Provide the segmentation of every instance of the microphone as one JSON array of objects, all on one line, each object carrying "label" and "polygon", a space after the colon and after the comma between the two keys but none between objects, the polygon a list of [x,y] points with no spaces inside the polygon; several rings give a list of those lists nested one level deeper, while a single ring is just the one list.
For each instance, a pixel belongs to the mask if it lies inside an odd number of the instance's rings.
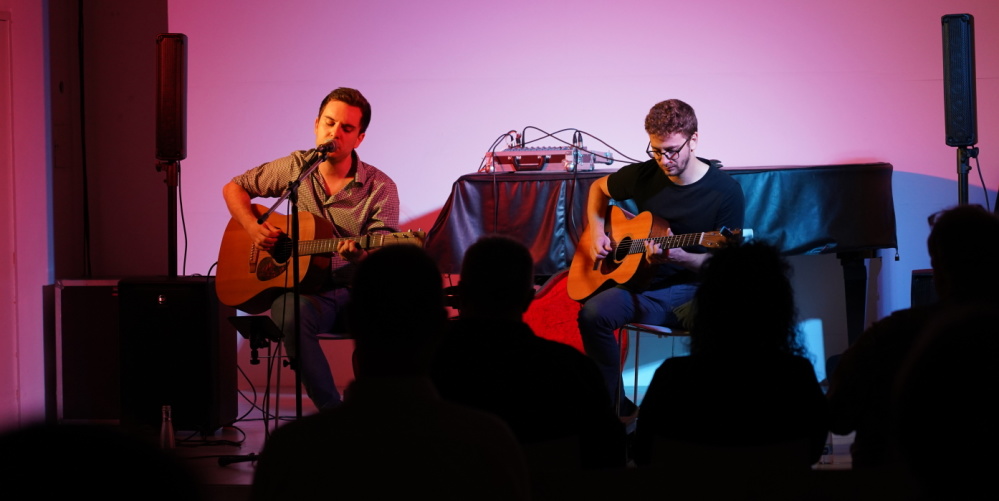
[{"label": "microphone", "polygon": [[323,158],[327,154],[336,150],[336,146],[332,139],[323,144],[316,147],[316,148],[309,150],[305,153],[305,164],[309,165]]},{"label": "microphone", "polygon": [[323,153],[331,153],[336,150],[336,146],[332,138],[330,140],[314,149],[317,151]]}]

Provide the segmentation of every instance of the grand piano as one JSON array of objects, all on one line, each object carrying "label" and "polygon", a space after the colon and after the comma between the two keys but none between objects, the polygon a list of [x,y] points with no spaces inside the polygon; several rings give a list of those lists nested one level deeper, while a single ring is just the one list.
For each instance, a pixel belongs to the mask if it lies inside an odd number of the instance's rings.
[{"label": "grand piano", "polygon": [[[785,256],[835,253],[843,266],[846,296],[848,337],[851,344],[864,329],[867,276],[865,261],[879,249],[897,249],[896,223],[892,193],[892,165],[887,163],[869,163],[819,166],[729,167],[723,169],[742,185],[746,198],[745,227],[753,230],[753,238],[774,244]],[[496,233],[517,239],[529,248],[535,260],[535,273],[545,278],[569,267],[585,220],[585,205],[590,184],[614,170],[599,169],[579,172],[551,171],[529,172],[475,173],[461,176],[454,184],[450,196],[428,235],[426,246],[444,273],[459,273],[463,252],[480,236]]]}]

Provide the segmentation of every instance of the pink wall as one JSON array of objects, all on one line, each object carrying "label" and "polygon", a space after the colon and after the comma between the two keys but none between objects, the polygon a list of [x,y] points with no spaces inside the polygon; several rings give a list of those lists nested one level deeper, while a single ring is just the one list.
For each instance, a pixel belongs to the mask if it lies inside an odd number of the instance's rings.
[{"label": "pink wall", "polygon": [[[312,143],[311,128],[321,96],[336,86],[359,87],[373,104],[373,122],[359,153],[367,161],[386,170],[399,183],[404,222],[439,210],[457,176],[474,171],[494,138],[506,130],[533,126],[552,131],[568,127],[585,130],[632,156],[641,157],[646,142],[641,123],[651,104],[677,96],[695,106],[701,123],[701,153],[734,166],[886,161],[895,165],[901,260],[885,259],[878,316],[908,305],[909,271],[927,267],[924,216],[956,201],[954,151],[944,141],[940,16],[968,11],[977,18],[979,133],[984,158],[995,140],[998,61],[990,49],[998,44],[999,5],[990,0],[958,1],[909,0],[806,2],[788,0],[672,2],[630,1],[617,2],[516,0],[500,3],[430,0],[425,2],[296,0],[281,3],[170,0],[170,31],[190,36],[189,157],[184,163],[184,196],[190,242],[187,272],[206,272],[216,258],[219,237],[228,218],[218,190],[227,179],[247,168]],[[971,202],[984,200],[977,176],[972,176]],[[987,187],[999,183],[993,168],[984,173]]]},{"label": "pink wall", "polygon": [[0,43],[0,50],[8,51],[10,73],[0,73],[0,77],[8,81],[0,88],[10,92],[9,109],[0,109],[0,118],[9,124],[10,128],[0,127],[0,134],[10,134],[0,144],[14,147],[1,153],[0,178],[10,182],[0,194],[4,199],[4,242],[0,247],[9,275],[5,275],[0,296],[7,303],[2,310],[4,317],[0,334],[0,428],[42,416],[44,410],[43,347],[41,334],[43,329],[42,284],[51,283],[50,216],[47,179],[50,166],[48,155],[48,130],[46,122],[46,75],[43,33],[43,6],[38,2],[23,0],[0,0],[0,12],[4,12],[9,29],[8,45]]},{"label": "pink wall", "polygon": [[[228,217],[219,192],[225,181],[245,168],[312,144],[311,126],[321,96],[338,85],[358,87],[373,101],[375,117],[360,155],[391,174],[400,186],[404,221],[420,219],[439,210],[457,176],[474,171],[493,139],[502,132],[533,125],[549,131],[569,127],[587,131],[632,156],[640,157],[646,141],[640,124],[649,106],[675,96],[692,103],[701,118],[701,152],[732,166],[887,161],[896,166],[895,199],[899,227],[900,259],[872,260],[872,317],[907,306],[910,270],[927,267],[925,215],[956,202],[954,150],[944,144],[940,15],[967,11],[977,18],[979,130],[987,188],[998,184],[987,155],[996,135],[997,63],[995,56],[999,7],[993,0],[845,0],[821,3],[788,0],[672,2],[529,1],[495,3],[430,0],[424,2],[296,0],[282,2],[170,0],[168,30],[190,36],[189,157],[183,164],[183,194],[188,240],[187,273],[205,273],[216,259],[219,239]],[[16,257],[16,281],[4,290],[17,298],[15,334],[0,334],[5,357],[0,377],[0,426],[37,414],[43,405],[41,286],[54,281],[48,186],[38,181],[52,171],[46,56],[46,1],[0,0],[0,10],[11,14],[11,136],[13,194],[6,195],[15,212],[6,216],[15,233],[8,248]],[[835,262],[820,262],[830,272],[820,276],[813,303],[819,304],[838,294]],[[977,175],[971,175],[971,202],[985,200]]]}]

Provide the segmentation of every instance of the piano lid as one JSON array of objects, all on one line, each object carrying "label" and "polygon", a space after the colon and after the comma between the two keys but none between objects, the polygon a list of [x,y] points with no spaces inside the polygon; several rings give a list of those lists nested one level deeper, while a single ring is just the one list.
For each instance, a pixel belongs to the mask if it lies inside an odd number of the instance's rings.
[{"label": "piano lid", "polygon": [[745,227],[754,229],[754,237],[777,246],[786,255],[795,255],[852,252],[886,248],[897,248],[896,224],[892,190],[892,165],[888,163],[812,166],[744,167],[723,169],[742,185],[746,198]]},{"label": "piano lid", "polygon": [[[845,165],[723,168],[743,187],[746,199],[745,227],[753,230],[754,238],[772,243],[785,255],[857,252],[883,248],[897,248],[895,216],[892,194],[892,165],[887,163]],[[535,274],[552,275],[569,266],[583,225],[587,193],[593,181],[610,173],[606,171],[562,172],[550,171],[524,175],[516,172],[467,174],[459,178],[428,236],[426,247],[445,273],[458,273],[463,252],[480,236],[495,232],[515,238],[527,245],[535,259]]]}]

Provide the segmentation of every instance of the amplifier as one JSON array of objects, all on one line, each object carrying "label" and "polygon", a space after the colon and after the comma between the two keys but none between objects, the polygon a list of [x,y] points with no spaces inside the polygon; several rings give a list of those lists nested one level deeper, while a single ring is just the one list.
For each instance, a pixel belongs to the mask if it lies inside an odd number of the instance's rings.
[{"label": "amplifier", "polygon": [[565,147],[515,147],[500,151],[485,153],[486,160],[480,172],[540,171],[593,171],[596,163],[613,164],[613,158],[611,152],[596,152],[567,146]]}]

